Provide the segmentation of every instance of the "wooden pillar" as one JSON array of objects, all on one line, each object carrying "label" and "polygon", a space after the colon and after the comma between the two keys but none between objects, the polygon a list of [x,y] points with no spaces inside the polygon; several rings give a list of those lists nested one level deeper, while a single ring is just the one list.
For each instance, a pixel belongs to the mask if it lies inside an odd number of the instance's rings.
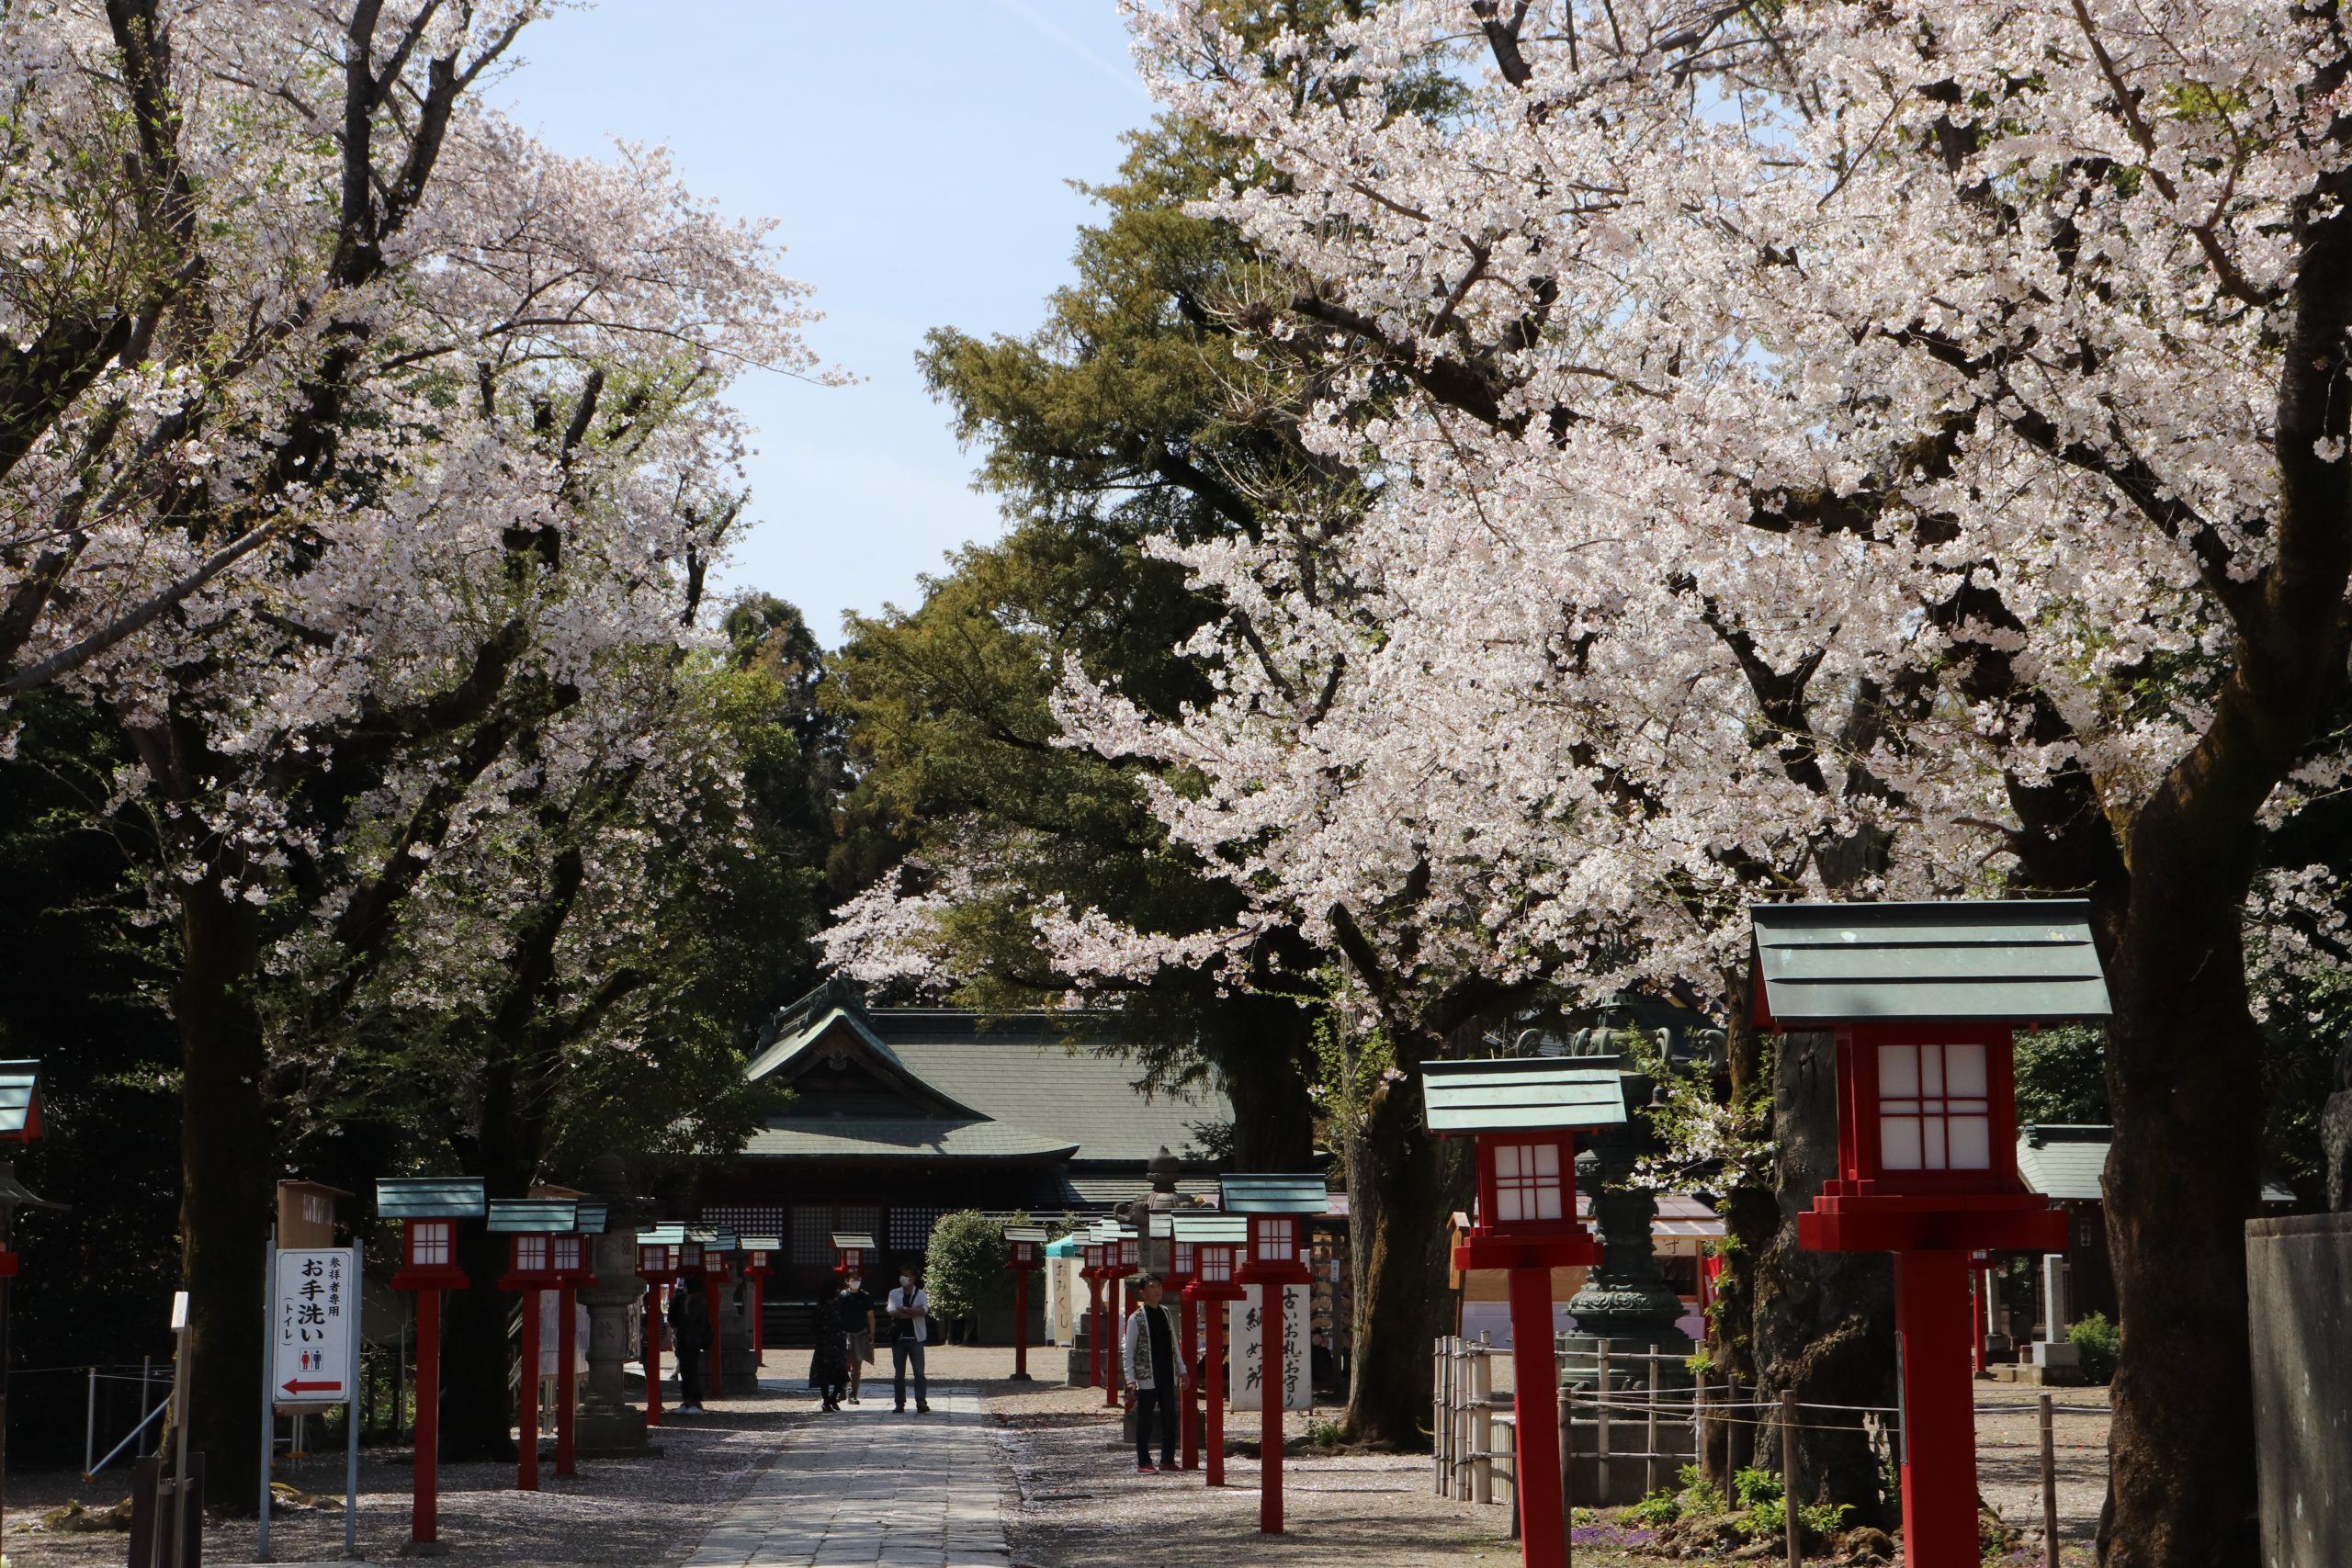
[{"label": "wooden pillar", "polygon": [[557,1441],[556,1473],[560,1479],[575,1476],[575,1421],[577,1404],[577,1382],[578,1308],[576,1285],[569,1280],[559,1288],[559,1330],[560,1339],[556,1424]]},{"label": "wooden pillar", "polygon": [[417,1341],[416,1428],[413,1447],[412,1543],[427,1547],[437,1541],[437,1446],[439,1342],[441,1292],[436,1288],[417,1292]]},{"label": "wooden pillar", "polygon": [[538,1290],[526,1290],[522,1293],[521,1373],[517,1384],[518,1491],[538,1491],[539,1377],[541,1333]]},{"label": "wooden pillar", "polygon": [[1905,1568],[1976,1568],[1980,1559],[1972,1378],[1962,1370],[1962,1352],[1969,1332],[1968,1254],[1951,1249],[1895,1253],[1896,1313],[1903,1373],[1903,1517]]}]

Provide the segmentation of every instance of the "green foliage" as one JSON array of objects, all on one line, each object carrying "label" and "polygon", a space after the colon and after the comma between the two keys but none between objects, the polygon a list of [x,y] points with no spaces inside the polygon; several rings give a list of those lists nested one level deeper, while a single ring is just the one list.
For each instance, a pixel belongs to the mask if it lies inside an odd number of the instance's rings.
[{"label": "green foliage", "polygon": [[1780,1500],[1783,1495],[1782,1479],[1776,1473],[1751,1466],[1739,1469],[1733,1477],[1733,1492],[1738,1507],[1751,1510],[1761,1505]]},{"label": "green foliage", "polygon": [[1727,1510],[1724,1493],[1705,1477],[1700,1466],[1694,1463],[1682,1466],[1677,1475],[1681,1488],[1677,1498],[1683,1513],[1702,1517],[1719,1516]]},{"label": "green foliage", "polygon": [[2103,1385],[2112,1382],[2122,1345],[2120,1330],[2102,1314],[2094,1312],[2075,1322],[2069,1330],[2068,1338],[2076,1348],[2082,1371],[2090,1383]]},{"label": "green foliage", "polygon": [[2077,1024],[2019,1032],[2015,1046],[2015,1090],[2018,1124],[2098,1124],[2110,1121],[2105,1077],[2105,1031],[2101,1025]]},{"label": "green foliage", "polygon": [[1329,1450],[1337,1448],[1343,1439],[1344,1427],[1339,1420],[1315,1420],[1309,1422],[1306,1434],[1311,1444],[1317,1448]]},{"label": "green foliage", "polygon": [[1623,1511],[1623,1522],[1644,1529],[1658,1529],[1674,1522],[1682,1516],[1683,1511],[1678,1494],[1670,1488],[1660,1488]]},{"label": "green foliage", "polygon": [[942,1216],[935,1224],[927,1247],[923,1278],[933,1313],[944,1321],[969,1318],[978,1314],[983,1304],[997,1303],[1009,1293],[1006,1247],[999,1224],[976,1211],[966,1210]]}]

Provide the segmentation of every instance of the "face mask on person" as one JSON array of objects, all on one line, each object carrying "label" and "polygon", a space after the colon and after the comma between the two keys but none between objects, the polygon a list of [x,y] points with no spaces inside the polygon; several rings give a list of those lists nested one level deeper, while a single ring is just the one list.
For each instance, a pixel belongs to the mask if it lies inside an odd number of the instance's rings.
[{"label": "face mask on person", "polygon": [[850,1291],[855,1291],[862,1288],[862,1280],[855,1276],[852,1276],[847,1279],[845,1288]]},{"label": "face mask on person", "polygon": [[914,1276],[910,1273],[903,1273],[899,1276],[902,1287],[911,1287],[914,1282]]}]

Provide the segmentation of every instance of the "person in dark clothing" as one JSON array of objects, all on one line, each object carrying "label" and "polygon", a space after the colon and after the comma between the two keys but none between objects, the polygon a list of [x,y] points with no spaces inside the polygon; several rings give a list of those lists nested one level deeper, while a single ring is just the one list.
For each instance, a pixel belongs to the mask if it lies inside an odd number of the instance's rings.
[{"label": "person in dark clothing", "polygon": [[[1140,1279],[1139,1302],[1128,1317],[1122,1337],[1122,1369],[1135,1398],[1136,1459],[1139,1474],[1176,1469],[1177,1411],[1187,1370],[1170,1314],[1161,1304],[1164,1286],[1159,1274],[1147,1274]],[[1157,1467],[1151,1460],[1151,1430],[1156,1412],[1161,1457]]]},{"label": "person in dark clothing", "polygon": [[673,1414],[704,1414],[702,1382],[710,1345],[708,1310],[701,1274],[687,1274],[682,1287],[673,1292],[668,1313],[681,1385],[681,1399]]},{"label": "person in dark clothing", "polygon": [[846,1291],[817,1303],[815,1339],[808,1375],[810,1386],[820,1393],[823,1410],[838,1412],[849,1373],[849,1329],[844,1324]]},{"label": "person in dark clothing", "polygon": [[834,1298],[834,1307],[847,1339],[847,1403],[859,1404],[863,1367],[872,1364],[875,1355],[873,1319],[877,1304],[857,1273],[847,1274],[842,1291]]}]

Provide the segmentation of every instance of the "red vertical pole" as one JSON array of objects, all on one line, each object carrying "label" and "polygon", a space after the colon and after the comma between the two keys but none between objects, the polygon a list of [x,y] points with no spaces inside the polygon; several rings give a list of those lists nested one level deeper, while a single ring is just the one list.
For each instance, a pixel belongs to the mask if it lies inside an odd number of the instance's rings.
[{"label": "red vertical pole", "polygon": [[437,1445],[440,1290],[430,1288],[417,1292],[417,1338],[416,1422],[413,1457],[412,1541],[427,1546],[437,1540]]},{"label": "red vertical pole", "polygon": [[1982,1376],[1988,1369],[1985,1325],[1985,1303],[1989,1297],[1989,1269],[1971,1266],[1970,1280],[1973,1295],[1971,1309],[1972,1329],[1972,1371]]},{"label": "red vertical pole", "polygon": [[1203,1376],[1192,1366],[1196,1348],[1194,1305],[1189,1296],[1179,1294],[1179,1355],[1189,1374],[1182,1385],[1179,1402],[1180,1450],[1181,1469],[1188,1472],[1197,1468],[1198,1415],[1197,1405]]},{"label": "red vertical pole", "polygon": [[521,1292],[523,1314],[520,1377],[518,1381],[518,1491],[538,1491],[538,1473],[540,1326],[540,1292],[535,1289]]},{"label": "red vertical pole", "polygon": [[661,1385],[661,1343],[662,1324],[659,1281],[648,1280],[647,1307],[641,1335],[643,1344],[642,1359],[645,1380],[647,1425],[657,1427],[662,1420]]},{"label": "red vertical pole", "polygon": [[726,1275],[706,1279],[706,1294],[710,1339],[708,1357],[707,1398],[719,1397],[723,1388],[722,1374],[721,1294],[726,1282]]},{"label": "red vertical pole", "polygon": [[1560,1454],[1556,1364],[1555,1359],[1550,1272],[1548,1268],[1513,1268],[1509,1271],[1516,1421],[1516,1473],[1512,1488],[1520,1508],[1522,1562],[1526,1568],[1566,1568],[1566,1525],[1561,1514]]},{"label": "red vertical pole", "polygon": [[763,1337],[763,1275],[755,1275],[752,1277],[752,1330],[753,1352],[755,1359],[755,1375],[763,1370],[764,1347]]},{"label": "red vertical pole", "polygon": [[1968,1254],[1954,1249],[1895,1253],[1896,1311],[1903,1381],[1902,1470],[1905,1568],[1974,1568],[1979,1560],[1976,1461],[1973,1437],[1973,1382],[1962,1368],[1960,1354],[1968,1329],[1960,1317],[1972,1309],[1967,1290]]},{"label": "red vertical pole", "polygon": [[1029,1269],[1025,1267],[1016,1266],[1016,1295],[1014,1334],[1015,1365],[1013,1374],[1015,1379],[1026,1381],[1029,1376],[1026,1362],[1027,1350],[1028,1293]]},{"label": "red vertical pole", "polygon": [[1203,1371],[1205,1397],[1204,1471],[1206,1486],[1224,1485],[1224,1408],[1226,1389],[1225,1320],[1227,1307],[1223,1300],[1206,1303],[1206,1362]]},{"label": "red vertical pole", "polygon": [[1261,1304],[1261,1533],[1282,1534],[1283,1529],[1283,1357],[1286,1319],[1286,1287],[1270,1282],[1260,1286]]},{"label": "red vertical pole", "polygon": [[559,1332],[560,1336],[556,1423],[557,1443],[556,1473],[559,1478],[570,1478],[576,1474],[574,1446],[574,1422],[577,1401],[577,1304],[575,1285],[568,1281],[560,1288]]}]

